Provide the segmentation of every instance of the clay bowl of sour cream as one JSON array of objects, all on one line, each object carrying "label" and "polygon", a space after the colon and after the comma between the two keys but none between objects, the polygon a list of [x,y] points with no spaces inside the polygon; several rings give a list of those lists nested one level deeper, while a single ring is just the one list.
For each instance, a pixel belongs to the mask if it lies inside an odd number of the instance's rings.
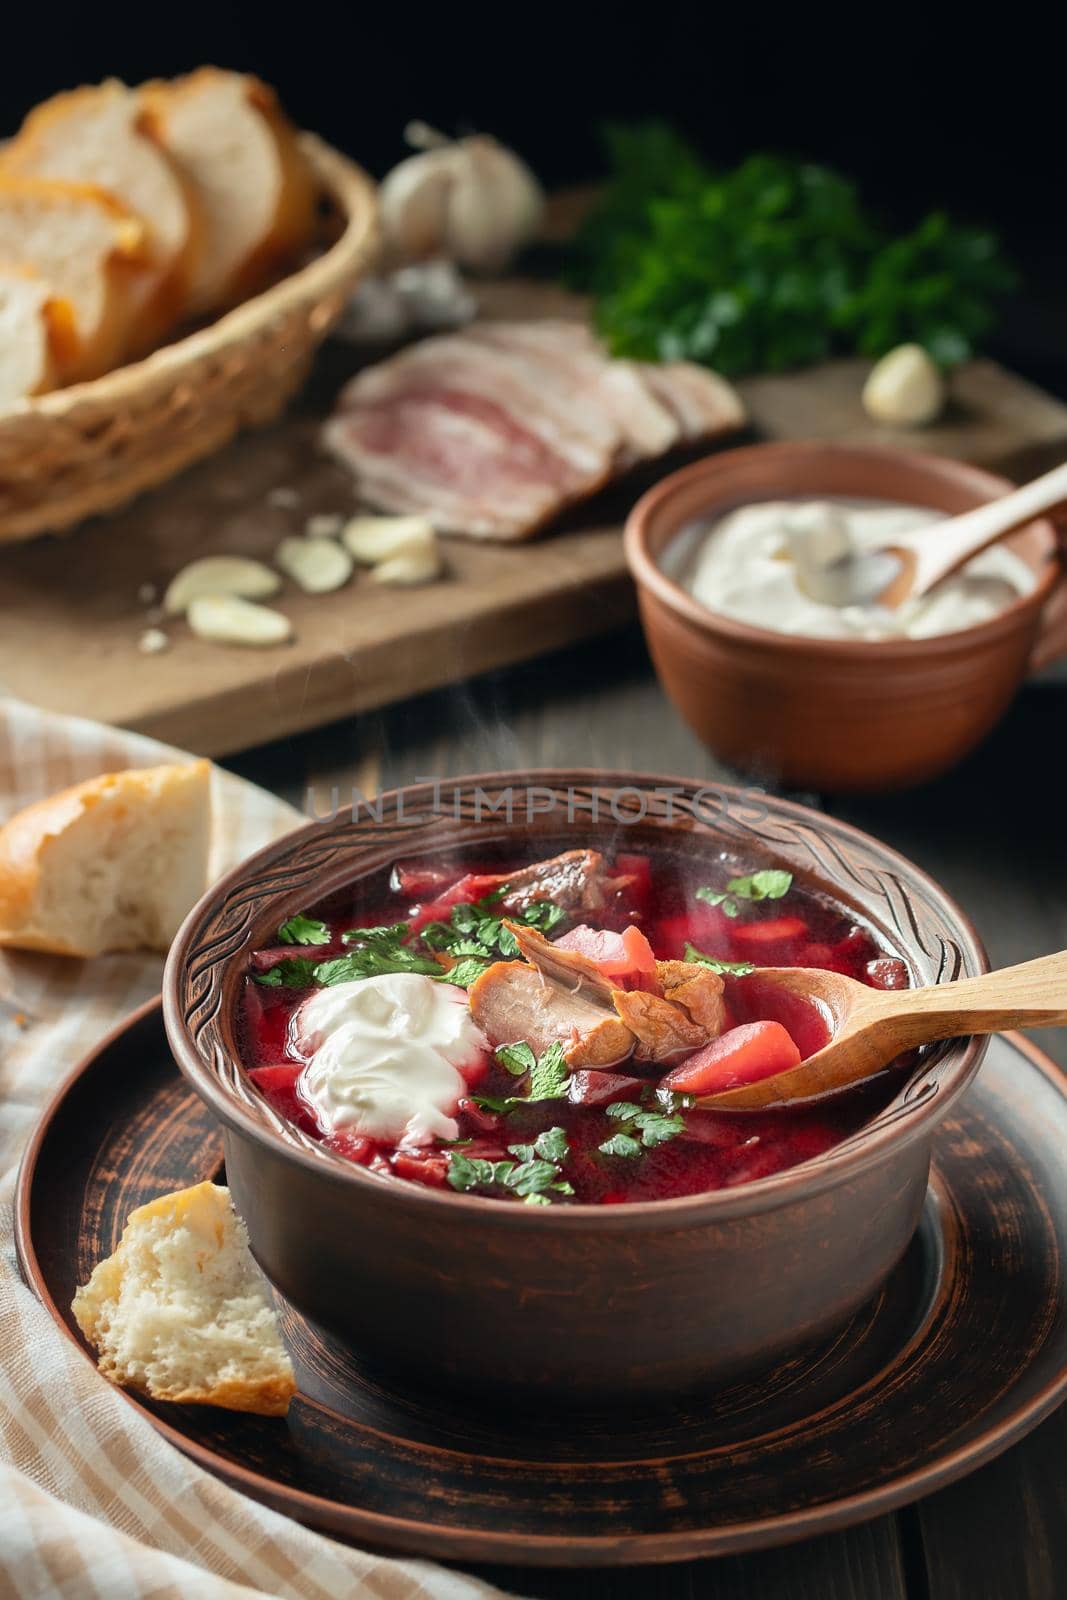
[{"label": "clay bowl of sour cream", "polygon": [[[261,1267],[296,1311],[331,1333],[377,1381],[472,1390],[478,1405],[669,1397],[711,1387],[830,1337],[875,1294],[909,1245],[925,1201],[931,1146],[940,1121],[979,1068],[986,1040],[952,1039],[827,1103],[750,1113],[710,1113],[686,1102],[685,1082],[727,1043],[789,1035],[801,1055],[819,1046],[794,1010],[773,1012],[752,965],[826,965],[879,988],[924,984],[985,971],[985,956],[966,918],[933,882],[903,858],[850,826],[785,801],[675,777],[574,770],[496,774],[409,787],[298,830],[262,850],[210,889],[188,918],[171,949],[163,987],[167,1035],[181,1072],[222,1124],[227,1181]],[[546,929],[555,955],[600,947],[621,993],[611,1025],[582,989],[542,968],[535,984],[516,980],[513,951],[479,974],[433,964],[457,931],[456,958],[501,935],[501,915]],[[689,1009],[684,1038],[642,1030],[679,1006]],[[636,1035],[621,1053],[595,1054],[624,1015]],[[707,981],[721,992],[709,1017]]]},{"label": "clay bowl of sour cream", "polygon": [[909,452],[812,442],[762,444],[709,457],[668,477],[640,500],[629,517],[624,541],[649,648],[663,688],[685,720],[715,753],[741,770],[800,787],[841,793],[911,786],[950,769],[985,737],[1004,713],[1025,675],[1067,651],[1067,592],[1053,523],[1038,519],[989,550],[922,599],[891,612],[873,605],[842,610],[814,601],[805,590],[803,563],[834,555],[843,536],[865,549],[1006,494],[1014,486],[999,476],[952,460]]}]

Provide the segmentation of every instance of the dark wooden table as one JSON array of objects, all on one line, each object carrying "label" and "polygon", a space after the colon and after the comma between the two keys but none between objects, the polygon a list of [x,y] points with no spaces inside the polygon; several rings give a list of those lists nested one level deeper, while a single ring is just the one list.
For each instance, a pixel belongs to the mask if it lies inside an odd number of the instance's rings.
[{"label": "dark wooden table", "polygon": [[[506,768],[586,764],[729,780],[733,775],[713,760],[677,718],[658,690],[637,627],[595,643],[248,753],[225,765],[302,806],[328,810],[334,785],[346,804],[354,784],[365,794],[416,779]],[[1016,1448],[964,1481],[897,1513],[837,1534],[775,1551],[660,1568],[562,1573],[500,1567],[484,1574],[515,1594],[569,1597],[698,1597],[704,1600],[1063,1600],[1067,1593],[1067,1412],[1065,1407]],[[1067,721],[1067,673],[1029,684],[1009,716],[985,747],[948,778],[904,796],[825,801],[813,795],[792,796],[835,812],[903,851],[937,878],[972,916],[996,966],[1067,946],[1067,822],[1061,753]],[[1067,1067],[1067,1035],[1059,1031],[1038,1040]]]}]

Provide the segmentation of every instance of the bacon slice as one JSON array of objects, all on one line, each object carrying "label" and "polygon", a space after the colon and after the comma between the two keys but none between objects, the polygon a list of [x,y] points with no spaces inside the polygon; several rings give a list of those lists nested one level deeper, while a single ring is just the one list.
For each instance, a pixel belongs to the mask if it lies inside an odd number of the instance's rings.
[{"label": "bacon slice", "polygon": [[675,418],[686,441],[694,441],[729,429],[744,427],[746,420],[744,407],[735,389],[722,378],[707,369],[688,362],[671,362],[659,364],[644,363],[636,364],[644,383]]},{"label": "bacon slice", "polygon": [[463,332],[430,338],[359,374],[342,392],[338,410],[324,429],[324,444],[356,473],[363,498],[392,512],[425,514],[439,529],[483,538],[521,539],[636,461],[661,455],[681,440],[710,437],[736,428],[745,420],[740,401],[725,381],[682,362],[658,366],[609,359],[593,335],[580,322],[479,323]]},{"label": "bacon slice", "polygon": [[583,324],[559,319],[525,323],[477,323],[467,331],[467,338],[511,352],[514,362],[522,364],[539,393],[545,384],[559,385],[570,396],[571,408],[586,409],[593,407],[610,422],[615,433],[614,450],[620,460],[630,462],[664,454],[683,437],[674,409],[663,403],[642,379],[638,363],[608,361],[598,341]]}]

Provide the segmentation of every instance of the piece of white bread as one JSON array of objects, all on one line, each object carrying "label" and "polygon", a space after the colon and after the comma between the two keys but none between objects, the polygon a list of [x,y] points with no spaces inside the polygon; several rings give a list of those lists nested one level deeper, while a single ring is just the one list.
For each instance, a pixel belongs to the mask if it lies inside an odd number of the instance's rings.
[{"label": "piece of white bread", "polygon": [[200,208],[202,233],[188,298],[188,310],[200,313],[230,304],[261,285],[277,267],[310,241],[314,226],[315,188],[311,171],[271,88],[251,76],[205,67],[171,83],[150,83],[140,91],[148,126],[173,157],[189,181]]},{"label": "piece of white bread", "polygon": [[0,171],[0,258],[29,265],[50,284],[55,295],[71,304],[78,350],[65,377],[72,380],[97,376],[121,359],[136,318],[135,289],[145,267],[146,231],[141,221],[117,199],[96,186],[53,179],[22,177]]},{"label": "piece of white bread", "polygon": [[202,761],[110,773],[87,781],[31,805],[0,827],[0,945],[82,957],[120,950],[167,949],[183,919],[205,888],[210,829],[210,762]]},{"label": "piece of white bread", "polygon": [[82,88],[55,96],[30,112],[19,133],[3,152],[2,166],[7,173],[92,183],[112,194],[141,219],[147,230],[148,267],[133,290],[137,306],[132,343],[148,344],[165,330],[182,306],[194,263],[197,233],[194,196],[174,161],[152,136],[138,96],[119,81],[110,80],[101,85]]},{"label": "piece of white bread", "polygon": [[49,284],[31,268],[17,263],[0,262],[0,412],[20,399],[45,392],[59,384],[64,369],[73,359],[77,346],[72,306],[54,294]]},{"label": "piece of white bread", "polygon": [[233,1210],[228,1189],[206,1182],[155,1199],[131,1212],[116,1251],[96,1266],[87,1284],[77,1290],[71,1307],[81,1332],[97,1352],[100,1370],[112,1381],[161,1401],[210,1404],[241,1411],[284,1416],[295,1388],[291,1362],[283,1344],[269,1289],[250,1253],[245,1225]]}]

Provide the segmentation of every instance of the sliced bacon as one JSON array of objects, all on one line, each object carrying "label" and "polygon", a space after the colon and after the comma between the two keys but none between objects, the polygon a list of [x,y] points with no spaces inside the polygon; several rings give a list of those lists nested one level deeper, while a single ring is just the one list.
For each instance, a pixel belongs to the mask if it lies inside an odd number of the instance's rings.
[{"label": "sliced bacon", "polygon": [[615,431],[615,450],[620,460],[631,461],[663,455],[679,441],[682,431],[672,410],[663,404],[643,381],[635,363],[607,361],[599,343],[582,323],[548,319],[536,322],[476,324],[466,332],[468,338],[512,352],[514,359],[524,363],[539,391],[543,384],[557,384],[570,394],[572,408],[584,402],[609,419]]},{"label": "sliced bacon", "polygon": [[739,399],[724,381],[682,362],[658,366],[609,359],[589,330],[578,322],[549,320],[523,323],[479,323],[460,333],[432,337],[360,373],[345,389],[323,436],[326,446],[355,471],[363,498],[392,512],[424,514],[441,530],[502,539],[524,538],[634,462],[663,454],[681,440],[713,436],[739,426],[745,420]]},{"label": "sliced bacon", "polygon": [[635,363],[645,384],[675,418],[686,441],[692,441],[745,425],[746,417],[740,397],[730,384],[713,372],[689,362]]},{"label": "sliced bacon", "polygon": [[580,470],[602,471],[620,446],[620,434],[616,421],[601,408],[576,407],[573,384],[562,382],[558,369],[530,371],[511,349],[477,337],[473,329],[459,335],[446,335],[417,344],[387,362],[364,370],[343,389],[339,404],[345,409],[395,398],[399,393],[445,387],[478,398],[512,414],[526,432],[532,433]]},{"label": "sliced bacon", "polygon": [[611,467],[584,474],[516,424],[507,413],[485,401],[443,388],[399,392],[395,397],[345,411],[326,424],[325,443],[356,469],[363,496],[395,512],[423,514],[439,529],[506,538],[516,526],[533,529],[556,514],[562,506],[600,486]]}]

